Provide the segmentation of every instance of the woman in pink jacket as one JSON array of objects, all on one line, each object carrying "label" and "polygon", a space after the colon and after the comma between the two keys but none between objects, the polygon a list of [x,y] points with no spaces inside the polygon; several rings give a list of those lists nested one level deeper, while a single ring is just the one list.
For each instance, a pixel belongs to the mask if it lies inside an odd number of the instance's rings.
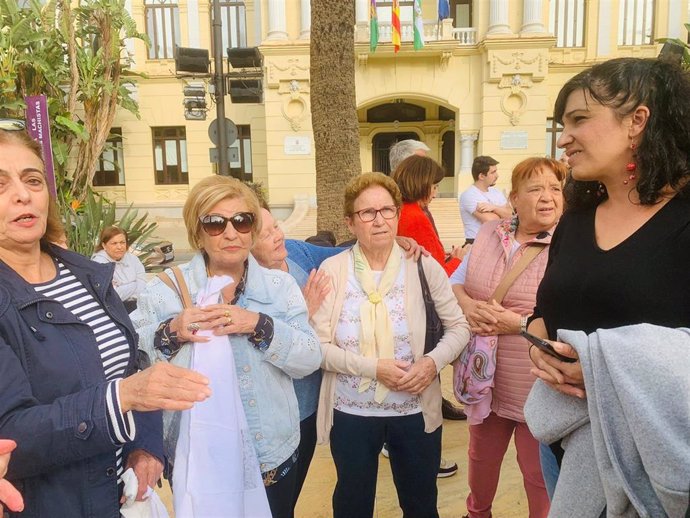
[{"label": "woman in pink jacket", "polygon": [[[531,434],[525,422],[523,406],[535,378],[530,374],[531,364],[528,353],[529,344],[519,333],[525,330],[527,318],[534,308],[537,289],[545,269],[548,256],[547,248],[554,228],[562,214],[563,204],[562,186],[566,173],[566,166],[552,159],[535,157],[522,161],[513,170],[510,200],[515,212],[513,218],[486,223],[482,226],[469,254],[451,278],[453,290],[474,334],[482,336],[495,336],[495,370],[493,374],[493,387],[488,395],[490,402],[483,413],[467,411],[470,421],[469,465],[468,470],[470,493],[467,499],[468,518],[490,518],[503,458],[511,438],[514,433],[518,462],[523,476],[531,518],[545,518],[550,507],[540,467],[538,442]],[[491,297],[503,277],[517,264],[528,249],[536,246],[543,249],[516,278],[499,304]]]}]

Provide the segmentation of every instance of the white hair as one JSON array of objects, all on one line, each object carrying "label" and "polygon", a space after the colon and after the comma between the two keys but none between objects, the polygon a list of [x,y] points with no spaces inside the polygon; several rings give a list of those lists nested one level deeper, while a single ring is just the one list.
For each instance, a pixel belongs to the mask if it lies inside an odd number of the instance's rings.
[{"label": "white hair", "polygon": [[407,139],[398,142],[391,147],[389,153],[389,157],[391,172],[394,171],[401,162],[410,156],[414,155],[417,151],[422,150],[426,152],[430,152],[430,148],[427,145],[420,141],[412,139]]}]

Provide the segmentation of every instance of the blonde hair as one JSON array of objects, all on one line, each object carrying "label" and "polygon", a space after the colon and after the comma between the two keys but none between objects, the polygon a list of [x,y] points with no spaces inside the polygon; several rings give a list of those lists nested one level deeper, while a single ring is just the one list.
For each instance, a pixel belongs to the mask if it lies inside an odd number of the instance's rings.
[{"label": "blonde hair", "polygon": [[[55,198],[51,193],[49,200],[46,229],[41,241],[45,243],[55,243],[59,242],[65,238],[65,231]],[[40,160],[44,167],[43,175],[45,179],[45,163],[43,158],[41,145],[30,137],[26,131],[9,131],[0,129],[0,145],[9,144],[15,144],[23,146],[33,153]]]},{"label": "blonde hair", "polygon": [[354,202],[359,197],[362,192],[371,187],[380,186],[387,190],[393,199],[395,206],[399,208],[402,203],[402,197],[399,188],[393,179],[382,173],[376,172],[368,172],[357,176],[351,179],[345,187],[344,204],[344,215],[348,217],[352,216],[354,211]]},{"label": "blonde hair", "polygon": [[242,199],[246,204],[249,212],[254,214],[254,222],[251,229],[252,243],[256,240],[262,226],[261,215],[261,209],[258,199],[252,190],[239,180],[223,176],[215,175],[204,178],[193,187],[185,203],[183,210],[183,217],[187,231],[189,244],[195,250],[200,250],[200,233],[202,229],[199,219],[208,213],[216,205],[226,199]]}]

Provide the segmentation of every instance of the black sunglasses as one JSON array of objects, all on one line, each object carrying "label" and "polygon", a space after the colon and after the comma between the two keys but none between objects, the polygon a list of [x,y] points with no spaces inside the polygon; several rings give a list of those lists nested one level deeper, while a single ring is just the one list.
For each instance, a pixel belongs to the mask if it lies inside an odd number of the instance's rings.
[{"label": "black sunglasses", "polygon": [[251,232],[255,219],[255,215],[250,212],[239,212],[229,217],[216,214],[210,214],[200,217],[199,220],[204,231],[210,236],[217,236],[222,234],[225,230],[229,221],[237,232],[245,234]]}]

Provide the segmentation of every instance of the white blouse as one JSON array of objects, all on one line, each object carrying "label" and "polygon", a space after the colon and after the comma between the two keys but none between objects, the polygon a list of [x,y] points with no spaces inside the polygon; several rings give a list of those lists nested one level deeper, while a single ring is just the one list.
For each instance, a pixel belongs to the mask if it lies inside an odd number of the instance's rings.
[{"label": "white blouse", "polygon": [[[421,411],[419,397],[406,392],[390,391],[382,403],[377,403],[374,398],[378,381],[373,380],[365,392],[358,392],[362,377],[338,373],[335,391],[335,409],[345,413],[362,416],[387,417],[416,414]],[[367,297],[354,275],[353,264],[351,259],[343,307],[335,332],[335,345],[359,355],[360,325],[360,306]],[[409,331],[405,315],[405,288],[404,284],[405,270],[403,263],[394,285],[384,298],[391,318],[394,338],[394,359],[412,363],[414,359],[411,347]],[[383,272],[373,272],[377,285]]]}]

